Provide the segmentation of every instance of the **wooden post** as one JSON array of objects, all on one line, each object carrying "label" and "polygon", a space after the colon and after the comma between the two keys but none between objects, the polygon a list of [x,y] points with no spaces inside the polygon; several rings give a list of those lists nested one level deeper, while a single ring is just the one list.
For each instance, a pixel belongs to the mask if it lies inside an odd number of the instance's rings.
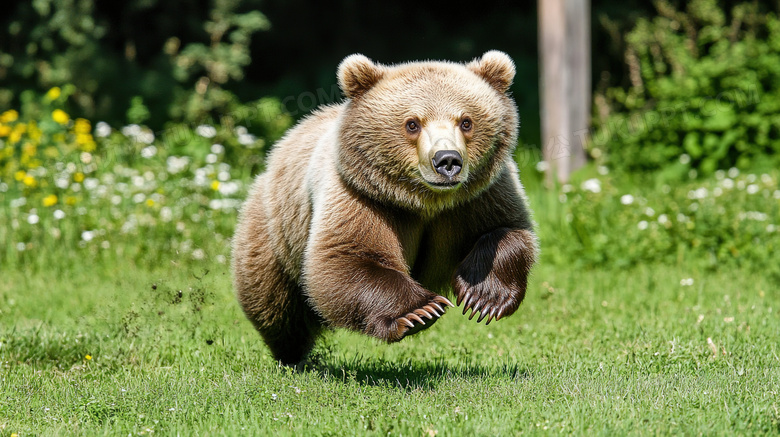
[{"label": "wooden post", "polygon": [[561,183],[567,183],[571,173],[586,162],[583,142],[586,138],[590,120],[590,9],[589,0],[539,0],[538,4],[542,137],[543,158],[548,164],[547,183],[552,184],[556,178]]},{"label": "wooden post", "polygon": [[590,20],[590,0],[566,0],[567,26],[567,39],[568,61],[571,73],[569,74],[570,118],[571,135],[570,140],[570,170],[574,171],[586,164],[585,143],[589,137],[589,129],[591,121],[592,96],[591,85],[591,43]]}]

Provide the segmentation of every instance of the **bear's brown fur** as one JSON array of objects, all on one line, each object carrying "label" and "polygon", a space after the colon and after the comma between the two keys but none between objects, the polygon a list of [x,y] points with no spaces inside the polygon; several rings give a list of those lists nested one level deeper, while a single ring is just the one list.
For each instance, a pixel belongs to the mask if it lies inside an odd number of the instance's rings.
[{"label": "bear's brown fur", "polygon": [[451,303],[442,294],[452,289],[460,304],[489,321],[514,313],[524,298],[529,271],[535,259],[536,241],[524,193],[512,155],[517,139],[518,118],[515,104],[507,94],[516,70],[509,56],[492,50],[467,65],[444,62],[420,62],[389,66],[378,65],[361,55],[348,56],[338,68],[338,81],[347,99],[343,104],[322,108],[291,129],[270,153],[266,172],[257,177],[240,215],[233,246],[233,267],[238,298],[245,312],[269,346],[275,358],[286,364],[295,364],[306,356],[323,326],[345,327],[392,343],[431,325]]}]

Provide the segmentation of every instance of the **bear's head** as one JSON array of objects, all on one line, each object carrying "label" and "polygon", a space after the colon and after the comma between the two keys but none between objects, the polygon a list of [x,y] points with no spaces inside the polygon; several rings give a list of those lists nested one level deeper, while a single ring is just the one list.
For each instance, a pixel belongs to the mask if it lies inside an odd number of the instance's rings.
[{"label": "bear's head", "polygon": [[511,158],[517,139],[518,116],[514,101],[507,94],[515,74],[514,63],[505,53],[491,50],[468,64],[444,62],[416,62],[391,66],[380,65],[357,53],[343,60],[338,69],[339,85],[348,99],[339,127],[338,171],[349,186],[379,201],[429,215],[473,198],[492,184]]}]

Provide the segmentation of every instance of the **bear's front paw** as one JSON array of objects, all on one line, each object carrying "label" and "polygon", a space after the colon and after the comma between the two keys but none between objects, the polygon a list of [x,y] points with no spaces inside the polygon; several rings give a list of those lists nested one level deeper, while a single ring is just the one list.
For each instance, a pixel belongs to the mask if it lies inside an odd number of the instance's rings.
[{"label": "bear's front paw", "polygon": [[445,311],[448,306],[453,307],[455,306],[446,298],[442,296],[435,296],[432,300],[425,305],[406,314],[392,321],[390,328],[391,333],[390,337],[390,341],[396,341],[430,327]]},{"label": "bear's front paw", "polygon": [[479,323],[487,316],[486,326],[494,319],[498,320],[505,316],[511,315],[519,306],[525,294],[525,284],[518,284],[514,286],[508,286],[502,283],[495,277],[490,277],[476,284],[470,284],[460,276],[456,278],[454,291],[457,297],[457,306],[463,305],[463,315],[472,310],[469,321],[479,312],[480,316],[477,321]]},{"label": "bear's front paw", "polygon": [[463,302],[463,315],[471,308],[470,320],[477,312],[481,313],[477,323],[488,317],[486,325],[494,318],[498,320],[515,312],[525,296],[529,272],[535,258],[535,238],[529,230],[521,230],[498,229],[481,237],[471,252],[457,269],[453,282],[453,288],[459,306]]}]

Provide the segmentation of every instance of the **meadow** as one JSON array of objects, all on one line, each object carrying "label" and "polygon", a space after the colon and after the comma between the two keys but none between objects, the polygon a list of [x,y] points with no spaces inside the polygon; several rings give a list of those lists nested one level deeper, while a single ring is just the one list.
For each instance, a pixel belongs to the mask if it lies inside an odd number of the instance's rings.
[{"label": "meadow", "polygon": [[734,168],[717,171],[713,177],[656,185],[623,179],[595,164],[570,185],[548,190],[541,185],[544,167],[517,151],[541,241],[542,257],[534,271],[525,302],[514,316],[485,327],[451,309],[434,327],[392,346],[344,330],[329,332],[316,346],[309,371],[295,372],[276,364],[236,304],[231,285],[229,247],[236,214],[256,167],[245,166],[248,154],[262,158],[268,143],[239,126],[202,125],[191,127],[188,149],[140,125],[117,127],[72,118],[59,106],[61,89],[41,97],[42,114],[0,113],[0,262],[0,435],[401,435],[594,434],[775,435],[780,433],[780,374],[778,266],[774,256],[779,244],[780,191],[777,171],[751,172]]}]

